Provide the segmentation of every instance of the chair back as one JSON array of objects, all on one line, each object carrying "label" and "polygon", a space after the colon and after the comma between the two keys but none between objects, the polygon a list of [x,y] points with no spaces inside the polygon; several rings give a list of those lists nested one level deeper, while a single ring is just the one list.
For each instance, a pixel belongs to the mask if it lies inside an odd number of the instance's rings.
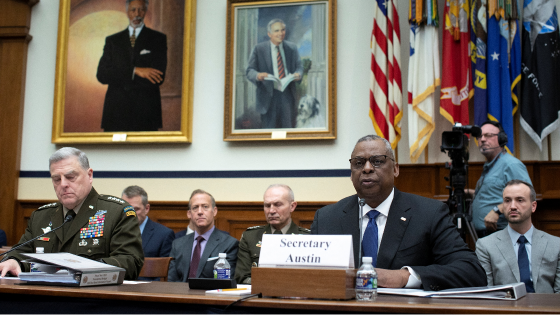
[{"label": "chair back", "polygon": [[12,246],[2,246],[0,249],[0,254],[2,254],[12,249]]},{"label": "chair back", "polygon": [[171,257],[144,257],[144,264],[140,272],[139,277],[159,277],[161,281],[167,282],[168,276],[168,270],[170,261],[175,258]]}]

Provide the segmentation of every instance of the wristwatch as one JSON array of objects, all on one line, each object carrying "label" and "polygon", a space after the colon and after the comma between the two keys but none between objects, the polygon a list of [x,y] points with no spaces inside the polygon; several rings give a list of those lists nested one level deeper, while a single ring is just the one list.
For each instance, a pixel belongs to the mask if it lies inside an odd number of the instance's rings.
[{"label": "wristwatch", "polygon": [[497,213],[500,214],[501,214],[501,213],[498,206],[495,206],[492,210]]}]

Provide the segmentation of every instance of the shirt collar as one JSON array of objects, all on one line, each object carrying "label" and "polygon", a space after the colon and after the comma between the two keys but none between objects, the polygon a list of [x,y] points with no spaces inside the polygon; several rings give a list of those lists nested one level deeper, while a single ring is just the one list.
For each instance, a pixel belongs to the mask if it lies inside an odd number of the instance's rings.
[{"label": "shirt collar", "polygon": [[366,203],[363,208],[363,215],[367,214],[370,210],[376,210],[385,216],[388,217],[388,213],[390,209],[390,207],[394,198],[394,188],[393,188],[389,196],[378,206],[374,209]]},{"label": "shirt collar", "polygon": [[[270,41],[269,42],[271,46],[271,48],[273,51],[277,51],[275,50],[277,46],[278,45],[276,45]],[[281,42],[278,46],[282,51],[283,49],[283,42]]]},{"label": "shirt collar", "polygon": [[80,209],[87,198],[87,197],[79,203],[74,209],[70,209],[66,208],[63,204],[63,217],[65,218],[69,210],[73,210],[75,213],[77,215]]},{"label": "shirt collar", "polygon": [[[207,241],[214,230],[215,228],[215,224],[213,227],[203,234],[202,235],[204,239],[205,240]],[[195,229],[194,234],[194,238],[196,241],[196,238],[200,235]]]},{"label": "shirt collar", "polygon": [[136,30],[135,35],[137,37],[138,37],[143,28],[145,24],[143,22],[141,25],[136,28],[136,29],[129,25],[128,28],[129,32],[129,36],[131,36],[133,31]]},{"label": "shirt collar", "polygon": [[[288,223],[281,229],[279,230],[283,233],[281,234],[286,234],[291,225],[292,221],[291,218],[289,218]],[[274,233],[276,230],[271,224],[271,233]]]},{"label": "shirt collar", "polygon": [[[513,229],[512,229],[510,225],[508,223],[507,230],[510,236],[510,237],[514,247],[515,246],[519,238],[522,234],[519,233]],[[531,227],[524,235],[528,242],[528,243],[532,245],[532,237],[534,229],[534,227],[532,224]]]},{"label": "shirt collar", "polygon": [[146,225],[148,220],[148,216],[147,215],[145,219],[142,223],[139,227],[140,227],[141,234],[142,234],[144,229]]}]

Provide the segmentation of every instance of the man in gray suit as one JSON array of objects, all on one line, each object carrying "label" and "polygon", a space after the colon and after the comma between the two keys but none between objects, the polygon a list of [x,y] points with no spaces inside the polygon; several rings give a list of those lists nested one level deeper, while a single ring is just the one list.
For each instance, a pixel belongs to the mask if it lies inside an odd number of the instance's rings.
[{"label": "man in gray suit", "polygon": [[503,203],[504,215],[508,222],[507,228],[484,238],[479,239],[476,245],[476,252],[481,263],[486,272],[489,285],[497,285],[524,282],[528,292],[545,293],[560,293],[560,238],[554,236],[534,228],[531,219],[531,214],[535,212],[537,206],[535,189],[529,183],[519,180],[510,180],[506,185],[503,191]]},{"label": "man in gray suit", "polygon": [[[378,275],[378,286],[398,288],[422,288],[426,290],[441,290],[451,288],[486,286],[484,271],[473,252],[469,250],[450,219],[448,206],[439,201],[401,192],[394,187],[394,178],[399,175],[399,166],[395,159],[390,143],[379,136],[370,135],[359,139],[352,153],[350,161],[352,181],[357,194],[343,199],[336,203],[320,209],[316,212],[311,228],[311,234],[348,234],[353,236],[353,249],[355,264],[359,265],[361,230],[363,234],[362,246],[363,256],[371,256]],[[360,214],[359,200],[364,202],[363,214]]]},{"label": "man in gray suit", "polygon": [[186,282],[191,278],[213,278],[213,267],[217,260],[219,253],[227,253],[226,258],[230,265],[230,278],[234,279],[235,266],[236,266],[238,247],[238,241],[225,232],[215,228],[214,219],[217,214],[217,208],[213,196],[204,190],[196,189],[191,195],[189,202],[189,210],[191,213],[191,221],[193,221],[195,226],[195,232],[174,240],[170,256],[174,258],[169,264],[168,280],[172,282]]},{"label": "man in gray suit", "polygon": [[293,81],[283,90],[275,85],[271,78],[283,79],[293,75],[295,81],[301,80],[303,73],[302,63],[298,51],[297,46],[293,43],[284,40],[286,32],[286,24],[280,19],[273,19],[268,23],[267,30],[270,41],[263,42],[256,45],[251,54],[246,71],[247,78],[257,86],[256,99],[256,109],[261,115],[262,128],[294,128],[293,122],[296,111],[295,107],[296,93],[296,87]]}]

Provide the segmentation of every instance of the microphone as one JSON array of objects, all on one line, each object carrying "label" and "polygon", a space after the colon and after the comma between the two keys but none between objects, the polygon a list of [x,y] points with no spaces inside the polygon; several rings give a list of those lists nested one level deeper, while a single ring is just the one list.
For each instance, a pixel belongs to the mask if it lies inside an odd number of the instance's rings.
[{"label": "microphone", "polygon": [[1,257],[28,244],[39,238],[44,236],[57,230],[61,228],[67,223],[71,221],[72,221],[76,214],[72,211],[72,212],[69,211],[66,216],[63,223],[59,226],[54,229],[51,230],[38,236],[27,241],[9,250],[4,253],[0,254],[0,258]]},{"label": "microphone", "polygon": [[[363,216],[363,207],[365,206],[365,202],[366,203],[364,198],[360,198],[359,200],[360,210],[359,225],[360,233],[359,250],[359,254],[358,252],[359,258],[358,265],[360,265],[362,258],[362,252],[363,228],[362,224]],[[359,268],[359,266],[355,266],[355,268]]]}]

